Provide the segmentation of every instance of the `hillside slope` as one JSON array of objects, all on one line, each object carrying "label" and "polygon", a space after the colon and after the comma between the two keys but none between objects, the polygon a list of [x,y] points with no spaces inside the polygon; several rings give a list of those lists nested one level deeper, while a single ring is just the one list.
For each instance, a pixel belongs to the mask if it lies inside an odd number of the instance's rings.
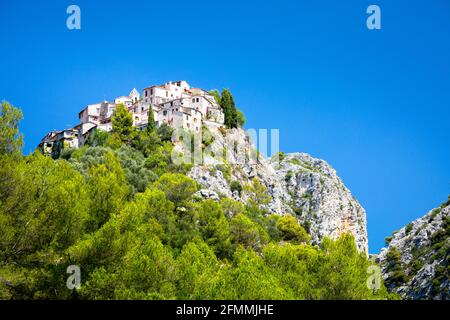
[{"label": "hillside slope", "polygon": [[383,276],[389,290],[399,293],[404,299],[441,299],[446,300],[450,299],[449,291],[450,287],[449,263],[450,241],[450,196],[448,201],[439,207],[432,210],[422,217],[402,228],[391,237],[387,239],[389,243],[387,247],[383,248],[378,258],[382,266]]},{"label": "hillside slope", "polygon": [[201,193],[204,197],[211,197],[226,196],[242,202],[246,202],[245,193],[242,195],[231,187],[233,183],[245,184],[256,178],[267,188],[271,199],[267,206],[268,210],[279,215],[292,214],[309,230],[314,243],[318,243],[326,236],[335,238],[344,233],[348,232],[353,233],[358,250],[368,252],[368,243],[365,210],[352,195],[337,175],[335,170],[323,160],[314,158],[304,153],[281,154],[268,160],[259,155],[257,162],[241,161],[239,154],[229,153],[225,161],[217,161],[217,155],[222,153],[228,140],[234,141],[242,148],[253,149],[252,144],[243,129],[229,129],[225,138],[216,127],[208,127],[214,137],[214,141],[208,147],[213,156],[205,156],[203,165],[193,166],[188,175],[201,184],[203,189]]}]

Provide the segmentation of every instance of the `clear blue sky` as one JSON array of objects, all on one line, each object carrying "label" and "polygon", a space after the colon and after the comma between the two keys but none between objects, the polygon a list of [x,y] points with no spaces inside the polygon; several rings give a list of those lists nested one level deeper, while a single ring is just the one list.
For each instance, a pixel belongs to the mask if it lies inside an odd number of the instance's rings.
[{"label": "clear blue sky", "polygon": [[[304,1],[97,1],[27,1],[17,0],[0,3],[0,97],[22,108],[25,117],[21,129],[25,136],[25,153],[30,152],[48,130],[76,125],[78,112],[87,104],[129,93],[134,86],[140,90],[146,86],[184,78],[194,85],[209,89],[230,87],[238,105],[246,114],[249,128],[280,128],[281,150],[288,152],[301,151],[326,160],[332,165],[367,211],[370,252],[378,252],[389,234],[444,201],[450,192],[450,1],[443,0],[394,1],[390,0]],[[382,30],[370,32],[366,27],[366,9],[369,4],[378,4],[382,11]],[[81,7],[81,31],[69,31],[66,27],[66,7],[75,3]]]}]

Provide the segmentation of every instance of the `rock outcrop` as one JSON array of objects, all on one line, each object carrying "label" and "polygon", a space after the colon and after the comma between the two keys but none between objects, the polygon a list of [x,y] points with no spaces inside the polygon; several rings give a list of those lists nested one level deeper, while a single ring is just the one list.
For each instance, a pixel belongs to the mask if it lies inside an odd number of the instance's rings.
[{"label": "rock outcrop", "polygon": [[450,283],[449,264],[450,242],[450,195],[449,200],[438,208],[431,210],[427,214],[404,227],[386,239],[389,243],[387,247],[382,249],[378,259],[382,267],[383,276],[388,289],[398,293],[405,299],[433,299],[446,300],[450,299]]},{"label": "rock outcrop", "polygon": [[309,226],[309,231],[315,242],[319,242],[324,236],[335,238],[344,233],[350,232],[354,235],[356,244],[360,251],[368,251],[368,245],[365,210],[352,195],[337,175],[335,170],[323,160],[314,158],[304,153],[293,153],[285,155],[280,161],[275,160],[271,162],[277,173],[278,179],[288,196],[288,202],[300,221]]},{"label": "rock outcrop", "polygon": [[[223,197],[229,197],[243,202],[247,200],[245,192],[239,192],[231,187],[234,180],[242,186],[251,183],[252,179],[256,178],[266,187],[271,198],[270,202],[266,206],[269,211],[280,215],[293,214],[308,230],[312,237],[314,243],[319,243],[324,236],[335,238],[346,232],[350,232],[354,235],[356,244],[359,250],[367,253],[368,246],[365,211],[345,186],[332,167],[323,160],[316,159],[304,153],[281,154],[271,159],[266,159],[260,155],[256,158],[257,152],[245,131],[241,129],[232,129],[225,132],[213,126],[208,127],[214,138],[212,143],[207,145],[203,165],[194,165],[188,174],[192,178],[201,184],[202,189],[207,189]],[[236,152],[229,152],[232,148]],[[249,152],[240,152],[244,150]]]}]

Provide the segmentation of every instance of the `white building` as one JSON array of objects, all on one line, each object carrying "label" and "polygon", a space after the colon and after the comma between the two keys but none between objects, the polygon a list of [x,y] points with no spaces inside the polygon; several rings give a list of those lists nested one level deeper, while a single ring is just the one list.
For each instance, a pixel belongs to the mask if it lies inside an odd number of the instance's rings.
[{"label": "white building", "polygon": [[189,84],[186,81],[182,80],[181,81],[171,82],[161,85],[157,85],[145,88],[143,91],[143,98],[144,102],[151,104],[156,105],[172,100],[177,99],[182,97],[185,92],[188,92],[190,88]]},{"label": "white building", "polygon": [[43,154],[50,155],[55,158],[59,157],[60,153],[62,149],[78,148],[80,146],[79,141],[79,133],[78,128],[74,128],[66,129],[58,131],[59,130],[54,130],[48,133],[41,141],[38,146]]},{"label": "white building", "polygon": [[[123,104],[132,115],[133,121],[133,125],[139,129],[143,129],[148,125],[149,112],[153,112],[155,123],[157,127],[164,123],[166,123],[174,128],[182,128],[196,132],[200,132],[203,122],[220,126],[224,124],[224,115],[219,105],[213,96],[203,89],[193,88],[184,80],[169,82],[162,85],[151,86],[144,89],[142,97],[134,87],[128,96],[120,96],[114,99],[114,102],[103,101],[99,103],[87,105],[79,114],[80,124],[71,130],[77,132],[77,145],[71,144],[67,147],[76,147],[84,145],[90,133],[96,128],[106,131],[112,131],[112,123],[111,118],[116,108],[119,104]],[[41,144],[50,139],[46,136],[41,142]]]}]

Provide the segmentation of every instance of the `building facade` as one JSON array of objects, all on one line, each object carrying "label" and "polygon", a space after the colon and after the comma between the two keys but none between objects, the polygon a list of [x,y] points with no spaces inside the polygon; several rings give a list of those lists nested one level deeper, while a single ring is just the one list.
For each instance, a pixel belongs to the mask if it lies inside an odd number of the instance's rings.
[{"label": "building facade", "polygon": [[220,126],[224,124],[224,114],[213,96],[203,89],[193,88],[183,80],[158,85],[151,86],[144,89],[142,95],[134,88],[128,96],[120,96],[114,99],[114,102],[103,101],[98,103],[87,105],[78,115],[80,124],[73,128],[60,131],[52,131],[43,138],[38,146],[43,153],[55,156],[56,150],[64,148],[77,148],[83,146],[94,129],[106,131],[112,131],[112,117],[117,106],[122,103],[132,115],[134,126],[142,131],[148,124],[149,112],[153,112],[155,123],[157,127],[165,123],[175,129],[181,128],[197,133],[201,132],[203,122]]}]

